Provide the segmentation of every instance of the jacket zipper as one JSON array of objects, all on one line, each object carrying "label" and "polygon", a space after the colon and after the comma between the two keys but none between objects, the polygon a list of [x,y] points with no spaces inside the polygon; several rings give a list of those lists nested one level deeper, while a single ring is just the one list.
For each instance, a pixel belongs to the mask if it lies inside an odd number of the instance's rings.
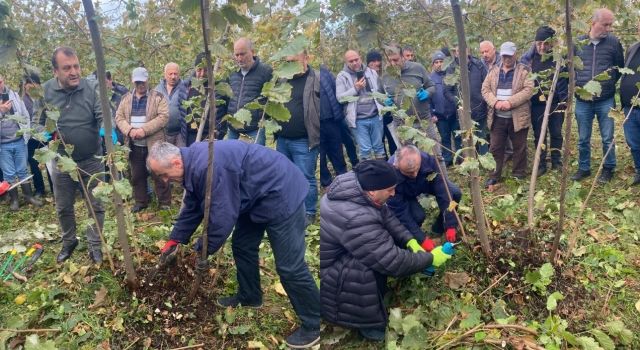
[{"label": "jacket zipper", "polygon": [[593,53],[592,58],[592,78],[590,79],[593,79],[595,75],[595,69],[596,59],[596,55],[597,45],[594,45]]}]

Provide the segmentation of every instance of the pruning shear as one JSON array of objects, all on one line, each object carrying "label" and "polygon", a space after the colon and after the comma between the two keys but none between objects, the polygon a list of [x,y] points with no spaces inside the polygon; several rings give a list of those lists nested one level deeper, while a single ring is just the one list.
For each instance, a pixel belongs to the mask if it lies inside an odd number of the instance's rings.
[{"label": "pruning shear", "polygon": [[24,179],[19,181],[11,186],[7,181],[4,181],[0,182],[0,195],[3,195],[9,191],[26,182],[30,180],[33,176],[34,175],[30,175]]},{"label": "pruning shear", "polygon": [[[43,247],[40,243],[36,243],[12,266],[10,265],[13,260],[15,260],[15,256],[17,255],[17,251],[14,249],[11,255],[3,265],[0,271],[0,275],[3,281],[7,281],[13,278],[13,272],[20,272],[29,271],[42,254],[43,252]],[[26,260],[31,258],[28,262]],[[27,263],[25,266],[25,261]]]}]

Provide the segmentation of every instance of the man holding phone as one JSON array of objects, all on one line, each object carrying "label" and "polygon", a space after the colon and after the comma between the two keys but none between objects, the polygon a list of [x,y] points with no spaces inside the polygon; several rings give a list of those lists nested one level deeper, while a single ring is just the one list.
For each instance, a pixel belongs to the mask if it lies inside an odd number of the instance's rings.
[{"label": "man holding phone", "polygon": [[381,112],[382,106],[371,96],[373,92],[383,92],[378,73],[363,64],[359,53],[353,50],[348,50],[344,57],[345,62],[343,70],[339,73],[336,79],[336,96],[339,102],[344,104],[346,121],[358,144],[361,160],[376,158],[376,159],[385,159],[385,150],[382,142],[383,126]]}]

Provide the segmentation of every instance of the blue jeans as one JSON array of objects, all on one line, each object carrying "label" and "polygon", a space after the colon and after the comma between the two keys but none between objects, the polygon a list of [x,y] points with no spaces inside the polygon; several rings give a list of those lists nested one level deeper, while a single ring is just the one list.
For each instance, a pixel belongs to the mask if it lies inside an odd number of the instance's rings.
[{"label": "blue jeans", "polygon": [[[577,100],[575,113],[577,122],[578,130],[579,169],[585,171],[590,171],[591,139],[594,116],[597,117],[602,141],[603,157],[613,142],[614,132],[614,120],[608,116],[609,110],[615,105],[613,97],[605,100],[594,102]],[[613,145],[611,150],[605,159],[603,167],[612,170],[616,167],[615,145]]]},{"label": "blue jeans", "polygon": [[[455,131],[459,131],[460,127],[458,119],[456,115],[446,117],[438,118],[437,125],[438,131],[439,131],[443,148],[442,153],[445,163],[450,164],[452,163],[455,151],[462,149],[462,140],[459,135],[455,135]],[[452,146],[451,140],[453,136],[455,148],[455,150]]]},{"label": "blue jeans", "polygon": [[[251,138],[252,141],[257,143],[264,146],[266,142],[266,138],[265,131],[264,129],[260,129],[245,133],[242,134],[246,135]],[[231,140],[234,139],[239,139],[240,135],[237,131],[231,128],[229,128],[227,134],[227,139]],[[258,141],[256,142],[256,137],[258,137]],[[259,136],[258,134],[259,131]]]},{"label": "blue jeans", "polygon": [[[637,174],[640,174],[640,110],[638,107],[634,107],[627,121],[623,125],[624,132],[627,144],[630,148],[631,154],[634,162],[634,166]],[[624,109],[625,115],[629,114],[630,107],[625,107]]]},{"label": "blue jeans", "polygon": [[260,285],[259,262],[259,246],[266,231],[274,256],[277,273],[295,311],[305,329],[314,330],[319,330],[320,324],[320,301],[319,290],[315,281],[312,276],[304,259],[306,246],[305,239],[305,214],[304,203],[290,217],[279,222],[272,222],[260,224],[252,222],[248,213],[240,215],[236,223],[232,238],[232,250],[237,270],[238,288],[238,298],[241,303],[262,303],[262,293]]},{"label": "blue jeans", "polygon": [[360,160],[372,159],[370,152],[373,152],[375,158],[385,158],[385,150],[382,142],[383,130],[383,123],[380,117],[376,115],[376,116],[364,119],[356,119],[356,128],[352,130],[358,146],[360,154]]},{"label": "blue jeans", "polygon": [[309,183],[309,190],[305,202],[307,214],[315,216],[316,212],[317,199],[318,195],[317,182],[315,175],[318,156],[318,147],[314,147],[313,149],[309,149],[308,144],[308,138],[289,139],[291,138],[277,137],[276,150],[284,155],[296,165],[302,172]]},{"label": "blue jeans", "polygon": [[27,146],[21,136],[18,140],[0,144],[0,167],[2,170],[4,178],[8,183],[15,183],[16,176],[20,181],[28,177],[27,167]]}]

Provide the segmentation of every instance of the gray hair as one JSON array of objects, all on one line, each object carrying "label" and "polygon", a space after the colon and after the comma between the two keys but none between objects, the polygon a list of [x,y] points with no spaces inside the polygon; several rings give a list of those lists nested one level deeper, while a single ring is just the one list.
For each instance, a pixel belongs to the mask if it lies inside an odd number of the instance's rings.
[{"label": "gray hair", "polygon": [[171,67],[175,66],[178,70],[179,71],[180,71],[180,67],[177,63],[173,62],[170,62],[166,64],[164,68],[164,70],[165,74],[167,70]]},{"label": "gray hair", "polygon": [[171,164],[171,160],[177,157],[181,157],[180,149],[176,146],[170,143],[166,142],[160,142],[153,145],[149,151],[147,159],[147,168],[149,168],[149,160],[152,159],[157,162],[163,167],[169,167]]},{"label": "gray hair", "polygon": [[246,37],[242,37],[235,41],[234,45],[235,47],[235,44],[244,44],[247,48],[248,50],[253,51],[254,51],[254,45],[252,40]]},{"label": "gray hair", "polygon": [[[405,145],[400,148],[396,151],[395,156],[394,165],[397,165],[409,155],[420,155],[420,150],[414,145],[408,144],[410,145]],[[406,161],[409,161],[409,166],[413,167],[413,161],[409,160]]]}]

